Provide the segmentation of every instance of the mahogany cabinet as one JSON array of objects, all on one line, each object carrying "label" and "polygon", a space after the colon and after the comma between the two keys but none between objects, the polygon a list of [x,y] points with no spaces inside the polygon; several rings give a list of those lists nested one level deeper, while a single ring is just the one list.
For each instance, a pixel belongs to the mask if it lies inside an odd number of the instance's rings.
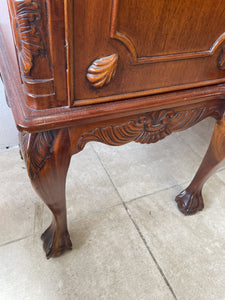
[{"label": "mahogany cabinet", "polygon": [[66,213],[65,182],[71,156],[82,150],[87,142],[96,141],[116,146],[133,141],[141,143],[154,143],[175,131],[183,130],[208,117],[214,117],[217,121],[209,148],[197,173],[188,188],[176,197],[179,210],[186,215],[193,214],[202,209],[204,205],[201,193],[203,185],[212,172],[220,166],[225,156],[224,138],[225,128],[224,114],[225,106],[225,6],[224,0],[172,0],[142,0],[0,0],[0,66],[1,76],[5,86],[8,102],[11,108],[19,131],[21,152],[27,166],[28,174],[34,188],[53,213],[53,220],[50,226],[42,236],[47,257],[57,256],[72,246],[67,228]]}]

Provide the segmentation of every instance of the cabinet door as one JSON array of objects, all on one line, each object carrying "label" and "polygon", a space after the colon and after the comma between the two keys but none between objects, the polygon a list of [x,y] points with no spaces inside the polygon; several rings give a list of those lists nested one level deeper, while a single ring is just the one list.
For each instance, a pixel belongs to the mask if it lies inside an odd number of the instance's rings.
[{"label": "cabinet door", "polygon": [[140,96],[202,86],[224,82],[225,55],[223,49],[225,37],[225,0],[145,0],[84,0],[65,0],[66,6],[67,34],[68,74],[71,102],[75,105],[80,105],[124,99]]}]

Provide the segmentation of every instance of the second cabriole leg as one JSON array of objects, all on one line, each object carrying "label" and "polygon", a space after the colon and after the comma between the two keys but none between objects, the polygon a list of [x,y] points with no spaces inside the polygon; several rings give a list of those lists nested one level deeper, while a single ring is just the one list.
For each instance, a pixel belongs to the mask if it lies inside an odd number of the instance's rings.
[{"label": "second cabriole leg", "polygon": [[189,186],[176,197],[176,201],[179,209],[183,214],[187,215],[191,215],[203,209],[204,205],[202,195],[202,189],[204,184],[207,180],[217,169],[221,167],[222,164],[225,157],[225,121],[224,117],[216,123],[214,130],[209,147],[205,156],[194,178]]}]

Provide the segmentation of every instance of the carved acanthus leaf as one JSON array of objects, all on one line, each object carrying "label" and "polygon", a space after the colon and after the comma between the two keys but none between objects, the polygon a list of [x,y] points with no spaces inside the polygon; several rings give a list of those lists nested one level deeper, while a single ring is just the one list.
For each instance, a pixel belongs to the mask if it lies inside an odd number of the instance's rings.
[{"label": "carved acanthus leaf", "polygon": [[182,111],[168,110],[164,110],[148,113],[139,117],[135,120],[129,121],[123,124],[112,126],[95,128],[94,130],[83,133],[78,143],[78,149],[82,150],[87,142],[92,141],[102,142],[109,145],[118,146],[133,141],[141,143],[148,143],[146,144],[154,143],[164,138],[169,135],[174,131],[178,131],[183,130],[197,123],[207,117],[212,116],[218,119],[221,117],[220,111],[218,106],[210,107],[202,106],[187,110]]},{"label": "carved acanthus leaf", "polygon": [[116,54],[112,54],[112,55],[95,60],[88,69],[87,73],[87,77],[88,81],[92,84],[93,87],[97,88],[101,88],[109,83],[114,76],[115,74],[118,62],[118,55]]},{"label": "carved acanthus leaf", "polygon": [[35,134],[23,133],[20,134],[20,146],[23,157],[25,160],[27,164],[28,173],[32,181],[36,178],[48,159],[50,159],[53,153],[53,146],[55,138],[55,132],[54,130],[52,131],[40,132]]},{"label": "carved acanthus leaf", "polygon": [[11,0],[10,2],[11,6],[11,13],[13,30],[15,38],[15,42],[18,54],[19,61],[21,69],[24,75],[29,75],[33,64],[33,60],[35,56],[39,55],[39,52],[42,47],[41,42],[40,33],[38,29],[37,21],[41,18],[41,14],[40,9],[38,5],[35,1],[31,0],[19,0],[15,1]]}]

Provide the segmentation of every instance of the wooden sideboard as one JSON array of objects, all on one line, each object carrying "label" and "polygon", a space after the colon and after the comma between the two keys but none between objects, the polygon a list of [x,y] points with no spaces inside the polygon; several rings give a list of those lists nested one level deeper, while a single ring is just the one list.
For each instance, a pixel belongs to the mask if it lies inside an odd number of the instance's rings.
[{"label": "wooden sideboard", "polygon": [[0,0],[0,69],[9,105],[12,110],[19,132],[21,153],[26,163],[28,174],[34,188],[53,213],[53,221],[42,237],[47,258],[58,256],[67,249],[71,249],[72,245],[67,228],[65,189],[66,176],[71,156],[82,150],[88,141],[96,141],[117,146],[133,141],[141,143],[155,143],[176,131],[180,131],[192,126],[207,117],[213,117],[217,120],[209,148],[198,171],[190,185],[176,197],[178,208],[186,215],[194,214],[204,207],[201,192],[203,185],[208,178],[221,164],[225,156],[225,147],[224,143],[225,123],[224,116],[225,104],[225,3],[221,0],[176,0],[172,1],[160,0],[107,0]]}]

